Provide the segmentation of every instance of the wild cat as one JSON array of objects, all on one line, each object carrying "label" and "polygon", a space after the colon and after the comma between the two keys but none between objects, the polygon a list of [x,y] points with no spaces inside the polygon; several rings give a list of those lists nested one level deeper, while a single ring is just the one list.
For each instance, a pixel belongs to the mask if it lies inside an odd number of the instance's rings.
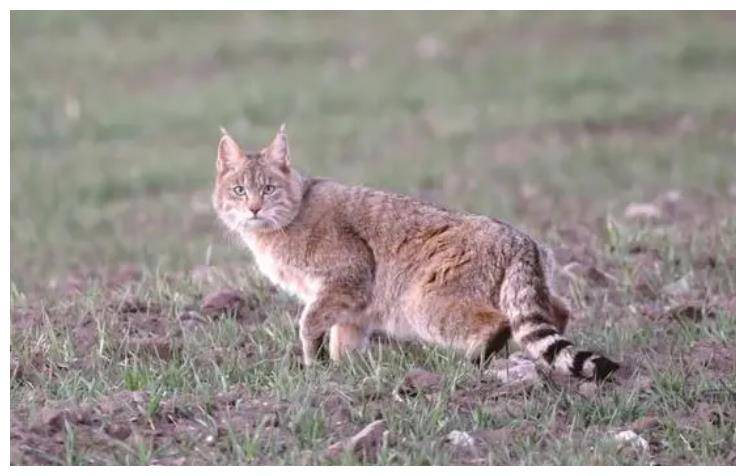
[{"label": "wild cat", "polygon": [[224,130],[218,146],[213,205],[221,221],[247,245],[263,275],[305,303],[299,324],[304,363],[309,366],[316,360],[325,335],[329,333],[329,356],[337,361],[350,351],[363,348],[372,332],[381,331],[393,337],[455,348],[474,360],[483,360],[504,346],[511,336],[527,354],[562,373],[590,379],[602,380],[620,366],[596,352],[578,350],[563,335],[569,314],[562,301],[551,293],[551,260],[540,245],[527,234],[502,221],[471,214],[451,211],[401,195],[304,176],[291,165],[287,136],[284,124],[269,145],[258,151],[246,152]]}]

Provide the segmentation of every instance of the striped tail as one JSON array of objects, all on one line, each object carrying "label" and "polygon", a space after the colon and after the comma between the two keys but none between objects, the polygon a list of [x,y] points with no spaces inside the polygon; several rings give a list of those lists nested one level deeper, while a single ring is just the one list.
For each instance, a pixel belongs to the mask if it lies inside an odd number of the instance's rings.
[{"label": "striped tail", "polygon": [[532,246],[516,257],[506,271],[500,294],[500,307],[509,318],[514,340],[533,358],[542,361],[552,368],[562,373],[593,380],[603,380],[620,367],[618,364],[598,353],[584,350],[577,350],[573,344],[563,336],[552,314],[552,300],[544,272],[546,268],[541,262],[543,257],[537,246]]}]

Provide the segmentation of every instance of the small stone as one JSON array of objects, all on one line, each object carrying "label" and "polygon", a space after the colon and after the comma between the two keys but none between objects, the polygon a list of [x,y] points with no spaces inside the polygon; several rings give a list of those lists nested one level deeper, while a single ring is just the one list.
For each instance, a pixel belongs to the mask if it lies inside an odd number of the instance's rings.
[{"label": "small stone", "polygon": [[508,359],[494,359],[488,370],[488,374],[496,379],[501,385],[515,389],[523,389],[539,381],[539,374],[537,370],[536,364],[533,360],[525,358],[522,353],[518,352],[510,355]]},{"label": "small stone", "polygon": [[623,446],[629,446],[634,447],[638,449],[644,450],[648,450],[649,446],[649,442],[640,436],[635,432],[631,430],[626,430],[620,432],[615,435],[614,439],[618,442]]},{"label": "small stone", "polygon": [[469,433],[462,431],[456,430],[452,430],[446,438],[447,442],[455,446],[462,447],[469,447],[473,446],[475,442],[473,437]]},{"label": "small stone", "polygon": [[245,301],[238,291],[231,289],[224,289],[212,293],[208,295],[203,299],[201,308],[203,315],[214,317],[218,317],[222,314],[231,313],[238,314]]},{"label": "small stone", "polygon": [[405,376],[402,384],[397,387],[394,392],[396,396],[403,397],[412,397],[422,393],[429,393],[437,391],[441,387],[442,376],[438,374],[417,368],[409,371]]},{"label": "small stone", "polygon": [[375,461],[384,441],[385,425],[384,420],[375,420],[349,439],[335,443],[328,447],[326,453],[326,457],[332,459],[336,459],[346,452],[351,452],[360,460],[366,462]]}]

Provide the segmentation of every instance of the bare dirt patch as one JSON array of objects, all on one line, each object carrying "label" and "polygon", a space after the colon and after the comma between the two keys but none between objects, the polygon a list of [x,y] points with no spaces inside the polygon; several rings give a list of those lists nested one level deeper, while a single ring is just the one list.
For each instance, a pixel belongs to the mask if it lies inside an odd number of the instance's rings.
[{"label": "bare dirt patch", "polygon": [[[66,464],[66,445],[74,437],[76,453],[86,455],[80,463],[95,464],[110,461],[110,452],[122,448],[117,442],[122,442],[129,446],[145,442],[154,450],[163,449],[167,459],[168,449],[174,441],[197,445],[192,456],[179,461],[164,459],[161,463],[199,464],[205,462],[205,453],[219,450],[216,444],[227,439],[228,434],[243,434],[248,430],[275,431],[278,427],[284,405],[270,399],[258,399],[240,386],[228,392],[216,394],[211,404],[204,405],[192,400],[175,398],[159,399],[157,395],[141,392],[120,392],[100,398],[95,404],[43,407],[30,420],[21,413],[14,414],[11,423],[11,448],[15,464]],[[205,424],[210,421],[215,425]]]}]

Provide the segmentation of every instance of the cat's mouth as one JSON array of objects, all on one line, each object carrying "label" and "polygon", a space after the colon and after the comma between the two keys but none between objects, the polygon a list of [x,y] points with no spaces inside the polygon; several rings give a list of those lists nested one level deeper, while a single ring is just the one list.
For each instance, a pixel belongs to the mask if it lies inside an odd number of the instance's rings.
[{"label": "cat's mouth", "polygon": [[263,228],[270,228],[273,224],[271,221],[263,217],[258,216],[249,217],[244,219],[242,225],[249,230]]}]

